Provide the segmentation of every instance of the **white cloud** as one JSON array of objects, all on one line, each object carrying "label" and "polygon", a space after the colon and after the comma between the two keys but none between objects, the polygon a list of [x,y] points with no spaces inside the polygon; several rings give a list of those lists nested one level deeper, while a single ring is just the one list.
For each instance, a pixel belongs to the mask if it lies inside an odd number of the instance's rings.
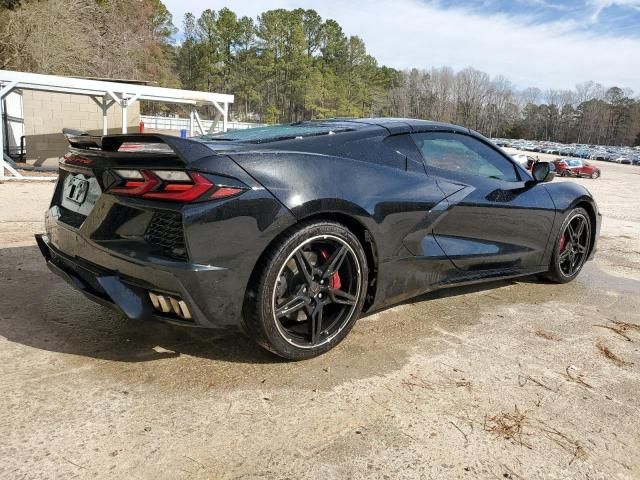
[{"label": "white cloud", "polygon": [[[382,64],[397,68],[427,68],[448,65],[458,69],[471,66],[494,75],[502,74],[521,87],[534,86],[541,88],[571,88],[578,82],[593,80],[607,86],[616,85],[640,91],[640,40],[636,38],[614,38],[578,31],[576,24],[571,22],[533,24],[530,18],[500,14],[482,15],[462,9],[447,9],[415,0],[379,0],[374,2],[365,0],[251,0],[235,1],[201,0],[189,1],[165,0],[165,4],[174,15],[176,24],[180,26],[185,10],[198,15],[205,8],[219,9],[226,6],[239,14],[254,17],[261,12],[275,8],[313,8],[324,18],[333,18],[339,22],[347,35],[357,35],[363,38],[369,51]],[[614,1],[606,0],[593,0],[592,5],[600,12]],[[639,0],[618,0],[617,3],[637,4]]]},{"label": "white cloud", "polygon": [[591,19],[592,23],[597,22],[602,11],[610,7],[615,6],[619,6],[633,8],[640,10],[640,0],[589,0],[588,3],[593,9],[593,14],[592,12]]}]

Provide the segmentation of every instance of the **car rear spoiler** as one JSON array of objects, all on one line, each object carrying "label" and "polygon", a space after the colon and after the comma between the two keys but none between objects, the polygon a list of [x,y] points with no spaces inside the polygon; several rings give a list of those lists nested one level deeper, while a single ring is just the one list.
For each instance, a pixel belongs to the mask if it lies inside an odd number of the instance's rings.
[{"label": "car rear spoiler", "polygon": [[101,136],[93,136],[88,133],[89,132],[76,130],[74,129],[64,128],[62,132],[66,138],[71,147],[83,149],[101,149]]},{"label": "car rear spoiler", "polygon": [[[145,149],[143,145],[165,145],[187,165],[199,160],[216,154],[202,142],[191,140],[169,135],[155,134],[127,134],[100,136],[92,136],[85,132],[64,128],[63,132],[71,147],[84,150],[99,150],[104,153],[109,152],[117,152],[121,154],[132,153],[156,153],[163,156],[168,152],[151,148]],[[125,144],[132,144],[142,146],[134,152],[119,149]]]}]

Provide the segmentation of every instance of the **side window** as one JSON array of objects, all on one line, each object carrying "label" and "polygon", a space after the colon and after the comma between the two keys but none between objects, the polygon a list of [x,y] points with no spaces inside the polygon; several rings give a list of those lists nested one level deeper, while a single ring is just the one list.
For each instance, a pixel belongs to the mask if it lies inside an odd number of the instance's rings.
[{"label": "side window", "polygon": [[414,142],[409,134],[401,134],[388,136],[383,142],[385,146],[413,160],[420,161],[421,159],[420,152],[418,151]]},{"label": "side window", "polygon": [[434,132],[426,132],[411,135],[421,153],[427,167],[450,171],[458,173],[515,182],[521,181],[513,164],[499,153],[478,140],[462,134]]}]

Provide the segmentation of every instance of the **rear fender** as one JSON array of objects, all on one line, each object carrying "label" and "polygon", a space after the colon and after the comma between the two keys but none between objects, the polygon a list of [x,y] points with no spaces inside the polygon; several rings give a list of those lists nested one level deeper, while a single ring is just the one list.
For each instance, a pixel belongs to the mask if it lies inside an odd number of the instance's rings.
[{"label": "rear fender", "polygon": [[250,154],[232,154],[232,158],[277,198],[299,220],[322,213],[341,213],[355,218],[370,231],[380,249],[380,262],[412,254],[403,245],[404,237],[418,229],[424,230],[426,235],[430,229],[425,222],[429,210],[443,199],[444,195],[433,180],[423,171],[408,171],[368,162],[316,154],[293,152],[263,152]]},{"label": "rear fender", "polygon": [[428,212],[446,196],[434,181],[422,170],[408,170],[356,160],[315,154],[284,152],[233,153],[231,157],[268,190],[300,221],[312,217],[334,216],[338,214],[352,218],[369,232],[377,249],[378,276],[376,280],[375,295],[370,307],[374,309],[381,305],[428,290],[434,279],[441,280],[441,274],[434,275],[434,270],[447,272],[453,268],[449,260],[413,254],[404,243],[407,238],[420,240],[432,233],[432,217]]}]

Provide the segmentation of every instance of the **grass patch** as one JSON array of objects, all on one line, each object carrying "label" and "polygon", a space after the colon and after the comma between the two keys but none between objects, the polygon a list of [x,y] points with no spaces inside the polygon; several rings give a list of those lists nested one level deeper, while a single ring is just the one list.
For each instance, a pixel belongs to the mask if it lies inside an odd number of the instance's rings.
[{"label": "grass patch", "polygon": [[503,413],[488,418],[485,422],[485,431],[489,432],[500,438],[512,441],[517,444],[532,449],[531,445],[526,440],[527,433],[525,432],[525,428],[528,424],[528,420],[526,412],[521,412],[516,405],[513,412]]}]

